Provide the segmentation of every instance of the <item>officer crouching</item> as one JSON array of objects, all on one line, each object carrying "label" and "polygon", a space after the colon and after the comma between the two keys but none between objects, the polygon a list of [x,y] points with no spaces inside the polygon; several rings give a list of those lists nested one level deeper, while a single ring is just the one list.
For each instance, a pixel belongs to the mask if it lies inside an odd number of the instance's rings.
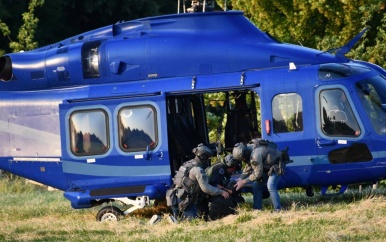
[{"label": "officer crouching", "polygon": [[208,201],[208,220],[215,220],[226,216],[231,214],[235,214],[237,206],[245,201],[240,192],[235,190],[234,186],[236,182],[233,180],[231,180],[232,175],[241,171],[241,162],[233,158],[233,154],[229,154],[223,159],[219,162],[206,169],[207,176],[211,185],[227,191],[230,195],[229,199],[224,199],[224,197],[218,195],[216,196],[209,196]]},{"label": "officer crouching", "polygon": [[229,199],[229,193],[226,191],[211,185],[206,174],[205,169],[209,166],[212,153],[211,149],[205,145],[200,144],[192,150],[195,155],[193,159],[186,162],[180,167],[173,179],[173,186],[167,191],[166,196],[167,203],[171,208],[174,217],[177,218],[186,219],[190,220],[201,215],[197,210],[197,202],[200,196],[207,194],[214,196],[221,195],[224,199]]}]

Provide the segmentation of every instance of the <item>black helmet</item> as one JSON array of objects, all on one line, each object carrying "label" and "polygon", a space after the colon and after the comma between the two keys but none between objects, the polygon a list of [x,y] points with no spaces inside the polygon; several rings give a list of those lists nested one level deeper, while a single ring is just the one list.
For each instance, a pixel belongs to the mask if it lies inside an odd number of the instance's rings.
[{"label": "black helmet", "polygon": [[212,150],[208,147],[205,145],[201,143],[195,148],[194,148],[192,152],[198,157],[202,160],[208,160],[213,154]]},{"label": "black helmet", "polygon": [[234,159],[232,154],[227,155],[224,159],[225,166],[226,164],[229,167],[234,167],[238,165],[238,161]]}]

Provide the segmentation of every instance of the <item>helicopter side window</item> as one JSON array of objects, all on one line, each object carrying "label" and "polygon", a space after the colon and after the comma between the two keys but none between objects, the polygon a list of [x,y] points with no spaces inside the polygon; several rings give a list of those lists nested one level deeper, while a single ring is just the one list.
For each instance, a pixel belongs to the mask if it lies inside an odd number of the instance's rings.
[{"label": "helicopter side window", "polygon": [[100,155],[106,153],[109,147],[108,134],[108,123],[107,114],[104,110],[100,109],[93,110],[82,110],[76,111],[71,114],[69,119],[70,135],[71,145],[70,145],[72,153],[77,156]]},{"label": "helicopter side window", "polygon": [[275,133],[281,133],[302,131],[303,129],[302,104],[302,100],[299,94],[293,93],[288,93],[286,94],[280,94],[275,96],[272,101],[273,128]]},{"label": "helicopter side window", "polygon": [[349,102],[343,90],[339,89],[328,89],[320,92],[319,100],[320,104],[321,130],[322,128],[323,133],[329,136],[351,136],[356,137],[360,135],[361,131],[359,127],[358,123],[354,115]]},{"label": "helicopter side window", "polygon": [[145,151],[148,146],[150,150],[156,148],[158,136],[157,138],[156,111],[152,106],[148,105],[144,105],[142,106],[130,106],[122,108],[118,113],[119,140],[120,144],[120,148],[125,152]]}]

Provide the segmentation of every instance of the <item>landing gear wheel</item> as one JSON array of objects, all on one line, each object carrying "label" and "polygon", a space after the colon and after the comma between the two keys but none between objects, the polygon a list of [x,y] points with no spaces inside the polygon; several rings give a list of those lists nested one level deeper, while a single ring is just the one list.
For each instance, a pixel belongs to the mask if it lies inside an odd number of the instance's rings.
[{"label": "landing gear wheel", "polygon": [[107,222],[114,221],[118,221],[120,220],[122,215],[123,215],[122,211],[118,208],[114,206],[106,206],[99,211],[96,217],[97,221],[105,222],[106,220]]}]

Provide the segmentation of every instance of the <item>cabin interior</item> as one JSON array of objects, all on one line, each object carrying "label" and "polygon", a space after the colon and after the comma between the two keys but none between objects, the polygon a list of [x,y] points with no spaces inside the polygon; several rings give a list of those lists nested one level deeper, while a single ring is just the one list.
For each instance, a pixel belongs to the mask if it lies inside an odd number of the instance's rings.
[{"label": "cabin interior", "polygon": [[[234,145],[239,142],[248,143],[252,138],[261,137],[260,127],[258,122],[260,111],[260,101],[255,92],[247,90],[237,90],[224,92],[180,95],[170,96],[167,99],[169,148],[169,152],[171,163],[172,174],[186,161],[192,159],[194,155],[191,150],[201,143],[208,145],[216,154],[218,149],[224,154],[232,152]],[[213,120],[207,116],[218,115],[217,124],[212,124]],[[215,138],[209,136],[211,130],[215,130],[216,134]],[[217,142],[221,140],[221,147]],[[216,105],[210,105],[216,102]]]}]

